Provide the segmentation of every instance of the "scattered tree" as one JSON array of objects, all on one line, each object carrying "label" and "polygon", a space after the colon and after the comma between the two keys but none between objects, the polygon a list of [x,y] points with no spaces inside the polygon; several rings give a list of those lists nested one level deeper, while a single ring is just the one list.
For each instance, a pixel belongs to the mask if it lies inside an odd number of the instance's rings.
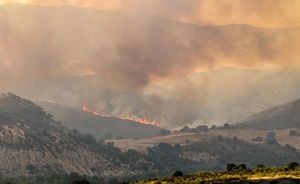
[{"label": "scattered tree", "polygon": [[216,125],[212,125],[210,129],[217,129],[217,126]]},{"label": "scattered tree", "polygon": [[190,130],[189,126],[184,126],[183,128],[178,131],[182,132],[189,132]]},{"label": "scattered tree", "polygon": [[91,184],[86,180],[76,180],[71,183],[73,184]]},{"label": "scattered tree", "polygon": [[274,132],[268,132],[265,140],[265,143],[269,145],[279,145],[279,143],[277,141],[276,137],[276,133]]},{"label": "scattered tree", "polygon": [[296,152],[297,151],[296,148],[288,144],[287,145],[286,143],[285,148],[293,152]]},{"label": "scattered tree", "polygon": [[173,173],[173,177],[182,177],[183,176],[183,172],[181,171],[176,171]]},{"label": "scattered tree", "polygon": [[224,124],[224,129],[230,129],[232,127],[227,123]]},{"label": "scattered tree", "polygon": [[160,129],[160,130],[157,135],[160,136],[165,136],[171,134],[171,131],[166,129]]},{"label": "scattered tree", "polygon": [[258,166],[257,164],[256,170],[261,170],[266,168],[265,165],[261,164],[259,164]]},{"label": "scattered tree", "polygon": [[200,125],[196,127],[196,131],[199,132],[208,132],[209,129],[207,125]]},{"label": "scattered tree", "polygon": [[268,132],[266,138],[269,139],[276,139],[276,133],[274,132]]},{"label": "scattered tree", "polygon": [[263,142],[263,138],[260,136],[257,137],[251,140],[254,142]]},{"label": "scattered tree", "polygon": [[288,164],[287,165],[287,169],[290,170],[297,170],[295,169],[299,168],[299,164],[296,162],[292,162]]},{"label": "scattered tree", "polygon": [[236,164],[232,163],[228,163],[226,167],[226,170],[229,172],[233,171],[233,170],[236,166]]},{"label": "scattered tree", "polygon": [[289,130],[289,136],[300,136],[300,133],[299,132],[295,130],[291,130],[290,132]]},{"label": "scattered tree", "polygon": [[245,164],[241,164],[237,166],[233,169],[236,171],[247,171],[247,166]]}]

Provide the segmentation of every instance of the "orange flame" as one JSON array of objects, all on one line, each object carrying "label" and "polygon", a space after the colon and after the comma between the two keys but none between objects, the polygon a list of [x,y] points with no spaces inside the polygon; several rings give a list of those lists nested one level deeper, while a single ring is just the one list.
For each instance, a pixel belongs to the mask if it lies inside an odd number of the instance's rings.
[{"label": "orange flame", "polygon": [[82,108],[83,111],[90,113],[96,116],[109,117],[113,118],[114,117],[110,115],[105,113],[100,113],[92,110],[85,105],[83,105]]},{"label": "orange flame", "polygon": [[160,127],[160,123],[157,122],[147,117],[142,118],[134,117],[135,116],[122,115],[118,117],[110,115],[111,114],[97,112],[91,109],[86,105],[83,105],[82,108],[83,111],[90,113],[96,116],[106,117],[122,119],[123,120],[133,121],[134,122],[147,125],[151,125],[155,126]]}]

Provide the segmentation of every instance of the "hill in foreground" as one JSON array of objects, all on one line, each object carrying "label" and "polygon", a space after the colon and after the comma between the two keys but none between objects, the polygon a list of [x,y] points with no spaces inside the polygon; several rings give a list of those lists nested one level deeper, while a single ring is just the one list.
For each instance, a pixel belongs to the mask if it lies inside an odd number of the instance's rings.
[{"label": "hill in foreground", "polygon": [[241,169],[241,165],[236,167],[240,167],[239,169],[231,171],[223,172],[205,172],[189,175],[185,175],[180,171],[176,171],[173,175],[173,177],[157,179],[151,179],[137,182],[137,184],[183,184],[181,183],[197,184],[201,183],[202,184],[276,184],[296,184],[300,183],[300,170],[299,166],[295,168],[284,167],[274,168],[268,168],[264,166],[260,166],[253,170],[245,168]]}]

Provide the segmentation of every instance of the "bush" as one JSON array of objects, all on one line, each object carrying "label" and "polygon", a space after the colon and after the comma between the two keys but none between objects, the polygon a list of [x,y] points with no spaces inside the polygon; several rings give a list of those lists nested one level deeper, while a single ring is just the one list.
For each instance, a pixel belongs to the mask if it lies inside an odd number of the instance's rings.
[{"label": "bush", "polygon": [[284,147],[290,151],[292,152],[296,152],[297,151],[296,148],[288,144],[287,143]]},{"label": "bush", "polygon": [[91,184],[86,180],[77,180],[73,181],[73,183],[71,184]]},{"label": "bush", "polygon": [[230,129],[232,127],[227,123],[224,124],[224,129]]},{"label": "bush", "polygon": [[185,126],[178,131],[182,132],[190,132],[190,130],[189,126]]},{"label": "bush", "polygon": [[276,139],[276,133],[274,132],[268,132],[266,137],[268,138],[266,139]]},{"label": "bush", "polygon": [[290,132],[289,130],[289,136],[300,136],[300,133],[299,132],[295,130],[291,130]]},{"label": "bush", "polygon": [[257,137],[251,140],[254,142],[263,142],[263,138],[260,136]]},{"label": "bush", "polygon": [[228,163],[226,167],[226,170],[229,172],[233,171],[233,170],[236,166],[236,164],[232,163]]},{"label": "bush", "polygon": [[245,164],[241,164],[239,165],[234,168],[234,171],[247,171],[247,166]]},{"label": "bush", "polygon": [[183,172],[181,171],[176,171],[173,173],[173,177],[182,177],[183,176]]},{"label": "bush", "polygon": [[226,169],[228,172],[237,171],[247,171],[247,166],[244,164],[237,165],[233,163],[229,163],[228,165],[227,163]]},{"label": "bush", "polygon": [[279,145],[279,143],[277,141],[276,137],[276,133],[274,132],[269,132],[267,135],[266,140],[265,138],[265,143],[269,145]]},{"label": "bush", "polygon": [[160,130],[157,135],[160,136],[165,136],[171,134],[171,131],[166,129],[160,129]]},{"label": "bush", "polygon": [[287,165],[287,169],[290,170],[296,170],[299,166],[300,165],[296,162],[292,162],[288,164]]},{"label": "bush", "polygon": [[204,125],[200,125],[196,127],[196,132],[208,132],[209,129],[208,126]]},{"label": "bush", "polygon": [[259,165],[257,165],[256,169],[259,170],[267,168],[264,166],[266,165],[261,164]]},{"label": "bush", "polygon": [[216,125],[212,125],[210,129],[217,129],[217,126]]}]

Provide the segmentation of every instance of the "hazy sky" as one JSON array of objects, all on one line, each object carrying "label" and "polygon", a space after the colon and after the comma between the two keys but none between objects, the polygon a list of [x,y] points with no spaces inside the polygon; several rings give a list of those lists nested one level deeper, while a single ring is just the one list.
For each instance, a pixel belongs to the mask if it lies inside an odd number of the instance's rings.
[{"label": "hazy sky", "polygon": [[[0,90],[4,92],[10,91],[29,98],[45,98],[76,106],[86,104],[97,110],[112,114],[116,116],[127,115],[142,117],[147,116],[171,128],[196,121],[212,124],[236,121],[250,114],[271,106],[293,100],[300,97],[299,47],[300,43],[299,13],[300,1],[295,0],[131,0],[49,1],[14,1],[18,2],[47,5],[42,7],[25,5],[3,5],[8,2],[1,0],[0,12]],[[72,5],[76,7],[59,7],[62,5]],[[98,9],[83,8],[87,6]],[[232,24],[249,24],[247,25],[230,25]],[[183,22],[190,22],[195,24],[187,24]]]},{"label": "hazy sky", "polygon": [[202,25],[215,25],[238,24],[248,24],[261,27],[300,27],[300,0],[220,0],[108,0],[47,0],[0,0],[1,3],[13,2],[30,3],[44,5],[70,5],[83,7],[85,6],[108,10],[134,10],[156,14],[176,20],[184,21]]}]

